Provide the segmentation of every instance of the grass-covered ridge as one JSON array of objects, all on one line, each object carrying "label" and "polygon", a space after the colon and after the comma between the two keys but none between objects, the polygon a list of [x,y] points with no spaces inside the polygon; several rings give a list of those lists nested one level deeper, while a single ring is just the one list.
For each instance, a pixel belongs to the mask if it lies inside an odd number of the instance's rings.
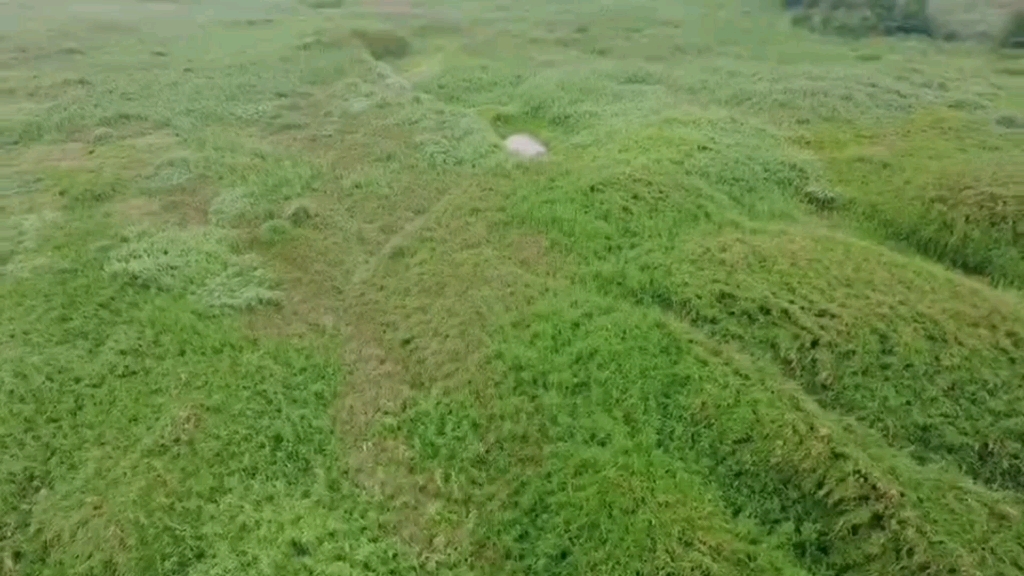
[{"label": "grass-covered ridge", "polygon": [[[125,2],[117,13],[63,4],[64,19],[23,4],[0,5],[4,83],[0,97],[0,575],[55,574],[1021,574],[1024,570],[1024,334],[1021,152],[1024,81],[1016,54],[981,45],[910,38],[839,39],[793,29],[779,3],[623,0],[600,6],[566,2],[209,2]],[[520,131],[537,135],[552,152],[540,162],[512,161],[501,140]]]}]

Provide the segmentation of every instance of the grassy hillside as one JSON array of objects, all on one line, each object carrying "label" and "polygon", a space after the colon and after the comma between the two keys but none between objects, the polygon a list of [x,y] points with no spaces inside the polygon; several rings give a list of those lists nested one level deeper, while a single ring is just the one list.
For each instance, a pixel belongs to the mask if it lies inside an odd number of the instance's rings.
[{"label": "grassy hillside", "polygon": [[[588,5],[565,1],[129,2],[104,6],[51,2],[0,4],[0,574],[560,574],[1012,575],[1024,572],[1024,67],[1014,52],[914,38],[839,39],[792,28],[777,2],[630,0]],[[518,131],[539,136],[551,155],[533,163],[508,158],[500,141]]]}]

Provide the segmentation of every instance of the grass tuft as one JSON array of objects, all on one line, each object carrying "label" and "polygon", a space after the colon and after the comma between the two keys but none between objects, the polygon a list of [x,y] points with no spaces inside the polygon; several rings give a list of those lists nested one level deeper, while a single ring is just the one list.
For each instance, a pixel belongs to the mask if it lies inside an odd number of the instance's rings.
[{"label": "grass tuft", "polygon": [[284,217],[292,226],[300,227],[308,224],[313,217],[313,208],[310,202],[299,201],[292,204],[285,210]]},{"label": "grass tuft", "polygon": [[835,192],[825,187],[812,185],[805,188],[801,195],[802,199],[817,210],[828,211],[837,209],[841,202],[841,197]]},{"label": "grass tuft", "polygon": [[260,229],[260,240],[267,244],[278,244],[287,238],[290,234],[292,230],[292,225],[286,220],[275,219],[265,222]]},{"label": "grass tuft", "polygon": [[189,294],[210,308],[247,309],[276,303],[279,297],[270,287],[270,277],[262,270],[256,257],[235,254],[227,247],[229,243],[223,233],[210,230],[163,230],[157,231],[140,229],[128,233],[121,241],[122,245],[113,251],[105,270],[113,277],[141,289]]}]

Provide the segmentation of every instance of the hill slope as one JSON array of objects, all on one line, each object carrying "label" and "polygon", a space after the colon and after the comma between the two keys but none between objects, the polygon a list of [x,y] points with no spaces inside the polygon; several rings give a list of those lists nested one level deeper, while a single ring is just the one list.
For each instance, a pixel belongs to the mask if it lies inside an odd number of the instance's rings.
[{"label": "hill slope", "polygon": [[[1024,574],[1024,237],[1023,78],[1019,59],[976,46],[907,39],[839,40],[793,30],[773,3],[625,0],[599,5],[423,0],[318,8],[281,2],[49,6],[72,16],[59,20],[30,5],[4,4],[5,31],[0,220],[0,574]],[[518,131],[536,134],[552,152],[542,161],[507,158],[500,141]]]}]

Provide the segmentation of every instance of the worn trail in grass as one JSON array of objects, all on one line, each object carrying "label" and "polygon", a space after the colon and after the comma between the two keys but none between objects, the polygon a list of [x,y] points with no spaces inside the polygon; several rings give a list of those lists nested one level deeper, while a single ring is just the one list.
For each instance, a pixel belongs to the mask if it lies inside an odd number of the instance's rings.
[{"label": "worn trail in grass", "polygon": [[[255,10],[210,3],[206,21],[92,21],[21,30],[5,39],[5,111],[0,249],[3,336],[0,353],[0,574],[42,573],[847,574],[1019,574],[1024,572],[1024,408],[1024,311],[1020,298],[1020,134],[997,120],[1024,112],[1016,60],[973,46],[915,40],[839,41],[791,31],[774,4],[620,2],[604,7],[421,3],[381,16],[369,5],[322,11],[276,3]],[[500,139],[519,130],[538,134],[552,150],[544,161],[523,164],[504,157]],[[76,41],[57,49],[40,39],[59,35]]]}]

